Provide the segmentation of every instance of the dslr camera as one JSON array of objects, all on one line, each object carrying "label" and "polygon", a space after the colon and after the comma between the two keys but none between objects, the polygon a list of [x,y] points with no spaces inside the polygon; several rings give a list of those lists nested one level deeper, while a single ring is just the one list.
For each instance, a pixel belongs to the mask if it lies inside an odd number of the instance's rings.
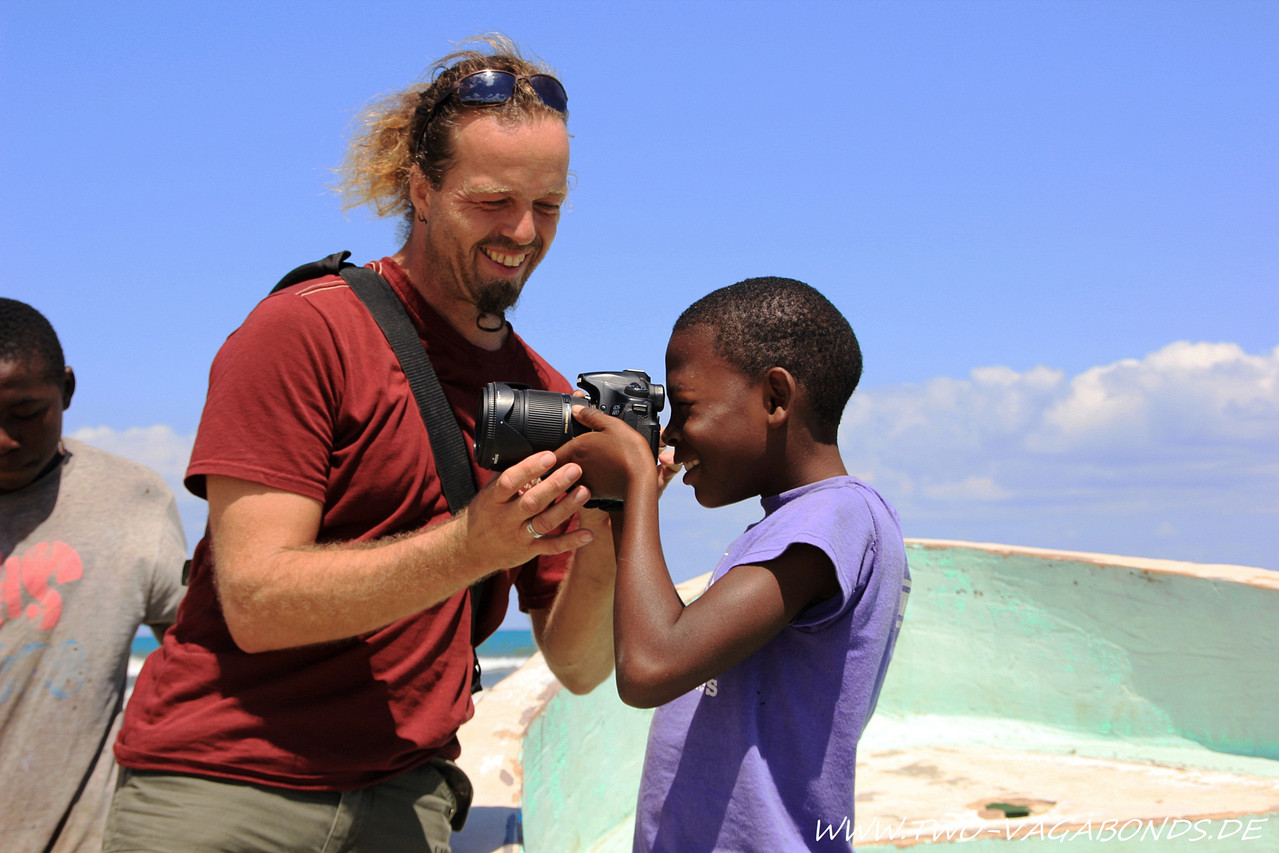
[{"label": "dslr camera", "polygon": [[523,384],[494,382],[487,384],[483,390],[476,428],[475,450],[477,463],[488,470],[501,470],[541,450],[555,450],[576,436],[591,431],[573,418],[572,409],[588,404],[607,414],[620,418],[647,439],[656,461],[661,431],[657,415],[664,407],[665,397],[664,386],[652,383],[647,373],[637,370],[579,374],[577,385],[588,394],[585,398],[557,392],[534,390]]}]

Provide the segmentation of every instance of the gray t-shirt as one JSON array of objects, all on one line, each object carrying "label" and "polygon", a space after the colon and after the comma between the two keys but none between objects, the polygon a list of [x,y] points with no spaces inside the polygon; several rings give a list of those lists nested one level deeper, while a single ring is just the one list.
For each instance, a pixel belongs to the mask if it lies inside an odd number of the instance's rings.
[{"label": "gray t-shirt", "polygon": [[182,595],[181,571],[187,550],[173,495],[158,475],[144,467],[67,438],[65,462],[21,491],[0,495],[0,835],[5,850],[98,851],[115,779],[115,764],[110,750],[121,712],[131,645],[140,625],[172,624]]}]

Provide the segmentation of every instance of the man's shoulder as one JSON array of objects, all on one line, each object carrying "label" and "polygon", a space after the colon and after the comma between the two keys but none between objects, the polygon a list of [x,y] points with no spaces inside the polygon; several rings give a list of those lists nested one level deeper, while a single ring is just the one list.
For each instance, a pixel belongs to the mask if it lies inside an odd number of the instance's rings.
[{"label": "man's shoulder", "polygon": [[344,291],[350,292],[350,288],[346,281],[340,276],[331,274],[296,284],[268,295],[267,299],[278,298],[299,298],[308,302],[322,302],[326,299],[345,298],[340,296],[334,296]]},{"label": "man's shoulder", "polygon": [[250,313],[251,318],[254,314],[281,314],[344,311],[360,304],[347,282],[338,275],[327,275],[305,281],[270,293],[263,297]]},{"label": "man's shoulder", "polygon": [[[357,328],[366,333],[377,330],[368,312],[344,280],[335,274],[299,283],[267,295],[252,308],[238,328],[229,336],[222,350],[237,353],[259,349],[271,353],[308,351],[333,346],[329,342],[342,337]],[[361,326],[361,318],[366,319],[369,330]]]}]

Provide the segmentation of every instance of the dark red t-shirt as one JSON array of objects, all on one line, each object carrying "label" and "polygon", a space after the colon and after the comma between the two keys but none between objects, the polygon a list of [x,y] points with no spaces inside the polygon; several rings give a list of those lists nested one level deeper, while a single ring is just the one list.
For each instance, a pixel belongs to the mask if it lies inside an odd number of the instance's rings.
[{"label": "dark red t-shirt", "polygon": [[[463,594],[367,635],[328,644],[250,655],[239,650],[230,637],[216,594],[207,537],[196,547],[189,589],[175,625],[139,675],[115,750],[120,764],[136,769],[188,773],[298,789],[346,790],[373,784],[438,756],[453,758],[460,753],[455,731],[474,713],[469,690],[472,658],[469,598]],[[203,497],[205,475],[218,473],[317,499],[324,505],[319,541],[371,540],[449,518],[425,428],[399,363],[369,312],[339,277],[329,277],[288,288],[265,299],[226,342],[212,365],[208,395],[186,480],[189,490]],[[389,281],[409,310],[471,452],[481,390],[488,381],[522,382],[536,388],[568,392],[572,386],[513,333],[497,353],[475,348],[425,303],[398,265],[386,258],[372,266]],[[498,574],[487,585],[479,636],[487,636],[501,623],[513,583],[523,610],[549,608],[569,560],[562,554]],[[494,475],[473,465],[478,484]]]}]

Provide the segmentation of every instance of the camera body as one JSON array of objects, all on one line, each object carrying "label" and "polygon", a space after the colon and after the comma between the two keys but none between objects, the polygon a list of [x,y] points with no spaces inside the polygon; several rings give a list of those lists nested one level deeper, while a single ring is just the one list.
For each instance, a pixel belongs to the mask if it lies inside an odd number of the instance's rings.
[{"label": "camera body", "polygon": [[476,427],[475,449],[477,464],[491,470],[502,470],[536,452],[556,449],[576,436],[590,431],[572,417],[572,408],[589,405],[622,420],[647,439],[656,461],[660,436],[658,414],[665,405],[664,386],[652,383],[647,372],[627,369],[622,371],[579,374],[578,385],[588,394],[586,398],[556,392],[535,390],[518,383],[491,382],[483,389]]}]

